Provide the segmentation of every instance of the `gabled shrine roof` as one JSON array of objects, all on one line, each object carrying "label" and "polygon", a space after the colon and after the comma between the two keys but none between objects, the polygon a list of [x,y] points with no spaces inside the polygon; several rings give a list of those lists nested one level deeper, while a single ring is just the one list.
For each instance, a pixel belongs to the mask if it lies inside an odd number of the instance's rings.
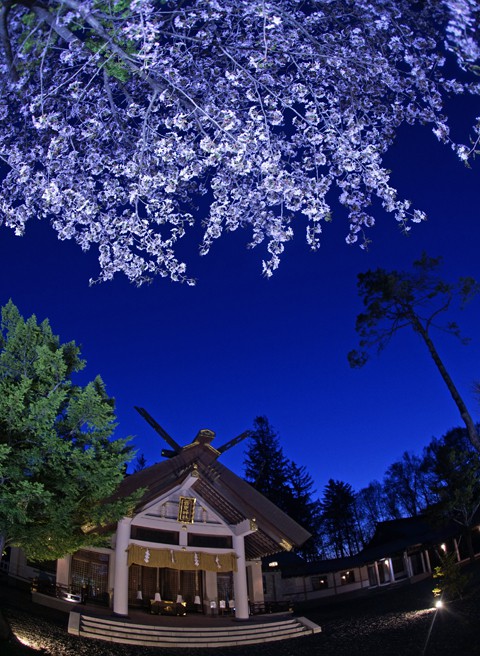
[{"label": "gabled shrine roof", "polygon": [[247,559],[258,558],[302,545],[310,537],[309,533],[249,484],[218,461],[219,451],[212,447],[208,440],[199,439],[201,431],[194,442],[184,447],[174,456],[128,476],[121,483],[113,498],[123,498],[140,489],[146,488],[135,509],[135,515],[158,498],[172,490],[193,474],[197,479],[190,487],[191,493],[197,493],[228,525],[235,525],[245,520],[255,520],[258,529],[245,537],[245,550]]}]

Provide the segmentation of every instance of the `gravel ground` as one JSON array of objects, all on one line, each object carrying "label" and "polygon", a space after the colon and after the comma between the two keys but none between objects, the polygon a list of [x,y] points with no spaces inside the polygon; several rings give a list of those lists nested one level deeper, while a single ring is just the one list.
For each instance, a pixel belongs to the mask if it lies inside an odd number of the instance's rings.
[{"label": "gravel ground", "polygon": [[[68,636],[66,631],[67,617],[30,603],[28,594],[20,595],[0,595],[3,611],[16,635],[36,650],[0,647],[1,656],[38,656],[41,648],[47,656],[208,656],[242,656],[260,653],[264,656],[358,656],[480,656],[480,585],[478,580],[472,583],[462,599],[448,604],[439,612],[431,608],[431,580],[374,595],[345,602],[330,604],[320,608],[301,611],[304,615],[321,625],[322,633],[309,637],[245,648],[191,649],[162,649],[126,646]],[[480,565],[475,572],[477,580],[480,575]]]}]

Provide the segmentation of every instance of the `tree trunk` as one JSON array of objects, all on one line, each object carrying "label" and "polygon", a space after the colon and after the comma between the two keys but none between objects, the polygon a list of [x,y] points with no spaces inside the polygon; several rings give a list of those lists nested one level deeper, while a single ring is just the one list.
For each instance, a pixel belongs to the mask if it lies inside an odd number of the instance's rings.
[{"label": "tree trunk", "polygon": [[478,453],[480,453],[480,439],[473,420],[461,396],[446,369],[428,333],[416,315],[414,315],[411,319],[415,331],[422,337],[453,399],[466,426],[470,441]]},{"label": "tree trunk", "polygon": [[[5,619],[0,608],[0,645],[8,641],[12,638],[12,633],[11,629],[9,625]],[[5,546],[6,541],[4,535],[0,533],[0,560],[2,558]]]},{"label": "tree trunk", "polygon": [[9,641],[12,636],[12,632],[10,627],[8,623],[5,619],[0,608],[0,645],[6,641]]},{"label": "tree trunk", "polygon": [[466,543],[468,555],[471,562],[475,562],[475,555],[472,538],[472,530],[470,527],[466,527],[464,531],[464,535]]},{"label": "tree trunk", "polygon": [[18,81],[18,74],[15,67],[10,38],[8,32],[8,14],[13,3],[12,0],[8,2],[4,2],[0,12],[0,41],[3,46],[4,54],[6,59],[12,81]]}]

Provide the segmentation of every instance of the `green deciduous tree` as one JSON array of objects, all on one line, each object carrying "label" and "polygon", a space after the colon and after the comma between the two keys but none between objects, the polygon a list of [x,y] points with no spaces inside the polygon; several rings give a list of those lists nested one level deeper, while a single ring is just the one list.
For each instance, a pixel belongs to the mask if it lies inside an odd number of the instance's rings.
[{"label": "green deciduous tree", "polygon": [[454,600],[458,598],[462,598],[463,593],[469,581],[469,577],[461,570],[454,553],[440,555],[441,565],[435,567],[433,577],[437,582],[433,592],[435,597],[441,597],[447,601]]},{"label": "green deciduous tree", "polygon": [[467,429],[469,438],[476,450],[480,452],[480,438],[474,422],[461,395],[446,368],[432,340],[432,329],[439,328],[465,342],[460,333],[458,325],[454,322],[439,323],[440,317],[449,310],[456,299],[462,308],[480,289],[479,284],[471,277],[460,278],[457,283],[449,283],[439,277],[437,271],[441,263],[441,258],[431,258],[424,254],[413,266],[413,272],[379,269],[358,275],[358,291],[363,300],[365,311],[357,316],[356,329],[360,339],[360,350],[352,350],[348,356],[350,365],[356,367],[363,366],[368,358],[368,350],[375,349],[380,353],[399,329],[410,327],[423,340],[457,407]]},{"label": "green deciduous tree", "polygon": [[472,541],[471,528],[476,522],[475,518],[480,505],[480,460],[478,454],[469,441],[467,431],[462,428],[456,428],[449,431],[440,439],[433,439],[426,448],[424,454],[424,468],[430,477],[430,484],[432,491],[436,496],[435,503],[431,508],[430,513],[434,521],[441,522],[452,520],[461,527],[469,556],[473,561],[474,551]]},{"label": "green deciduous tree", "polygon": [[105,501],[114,491],[124,476],[124,464],[132,455],[125,439],[111,440],[115,425],[114,402],[106,393],[104,384],[99,376],[85,386],[76,385],[71,377],[85,366],[75,342],[62,344],[52,332],[48,319],[39,324],[33,315],[25,321],[11,300],[2,310],[0,338],[0,548],[10,545],[21,546],[28,556],[39,560],[54,559],[76,550],[82,546],[96,544],[102,540],[100,527],[128,513],[134,499],[112,502]]}]

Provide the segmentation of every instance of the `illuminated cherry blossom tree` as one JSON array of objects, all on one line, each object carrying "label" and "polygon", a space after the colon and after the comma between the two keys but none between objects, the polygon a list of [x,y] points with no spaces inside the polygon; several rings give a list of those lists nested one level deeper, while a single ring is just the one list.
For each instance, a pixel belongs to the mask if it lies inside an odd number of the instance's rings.
[{"label": "illuminated cherry blossom tree", "polygon": [[323,225],[331,219],[331,202],[337,197],[349,215],[348,243],[367,244],[367,228],[375,223],[369,207],[376,199],[406,231],[425,216],[392,188],[383,160],[401,124],[425,124],[466,163],[478,146],[479,126],[473,126],[471,144],[452,143],[443,104],[452,94],[480,93],[480,85],[474,76],[479,59],[479,11],[477,0],[273,0],[84,0],[3,0],[0,4],[0,146],[1,170],[0,221],[22,236],[28,219],[35,217],[49,220],[61,239],[73,239],[85,250],[98,246],[101,280],[109,280],[119,271],[138,284],[157,274],[193,284],[179,252],[180,239],[203,228],[199,252],[205,255],[222,232],[248,228],[251,246],[265,244],[264,274],[271,275],[295,229],[304,229],[311,249],[319,249]]}]

